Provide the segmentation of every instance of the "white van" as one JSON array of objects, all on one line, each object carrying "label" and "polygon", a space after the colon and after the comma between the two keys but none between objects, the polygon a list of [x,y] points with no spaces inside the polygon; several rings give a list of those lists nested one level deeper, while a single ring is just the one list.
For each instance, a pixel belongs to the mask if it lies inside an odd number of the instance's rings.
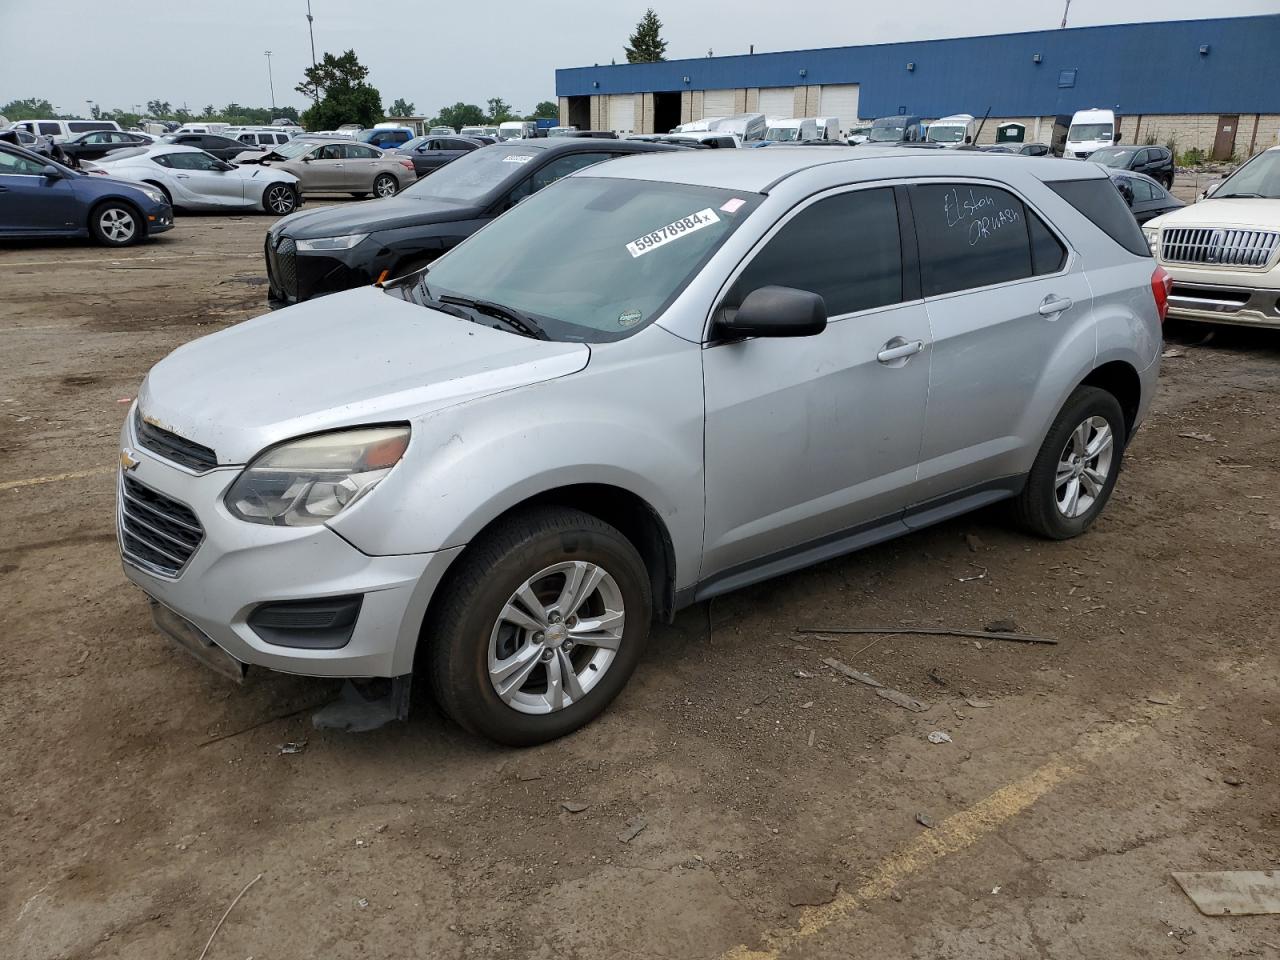
[{"label": "white van", "polygon": [[1068,132],[1063,157],[1074,159],[1086,159],[1095,151],[1104,147],[1109,147],[1119,141],[1118,130],[1118,119],[1113,110],[1092,108],[1078,111],[1073,115]]},{"label": "white van", "polygon": [[475,125],[477,126],[463,126],[458,135],[465,137],[484,136],[498,137],[499,131],[497,126]]},{"label": "white van", "polygon": [[770,121],[764,136],[764,140],[774,142],[786,142],[812,140],[819,138],[816,118],[785,118]]},{"label": "white van", "polygon": [[688,122],[675,127],[669,132],[674,133],[706,132],[715,129],[714,125],[729,118],[717,116],[715,117],[705,117],[699,120]]},{"label": "white van", "polygon": [[509,121],[499,124],[498,138],[503,141],[514,139],[530,138],[535,135],[536,123],[532,121]]},{"label": "white van", "polygon": [[942,118],[928,125],[926,142],[941,144],[951,148],[956,148],[973,143],[976,135],[977,122],[972,114],[958,114]]},{"label": "white van", "polygon": [[759,141],[764,139],[767,128],[767,121],[765,115],[760,113],[745,113],[718,119],[712,122],[707,129],[717,132],[726,132],[734,134],[743,142]]},{"label": "white van", "polygon": [[177,134],[208,134],[225,135],[231,125],[225,122],[209,122],[207,123],[194,123],[186,124],[178,128],[174,133]]},{"label": "white van", "polygon": [[839,141],[841,138],[841,132],[840,119],[835,117],[816,117],[817,131],[817,139],[825,141]]},{"label": "white van", "polygon": [[80,120],[33,119],[19,121],[13,124],[13,129],[20,129],[36,136],[50,136],[56,142],[61,142],[86,132],[107,130],[120,132],[121,128],[117,122],[106,120]]}]

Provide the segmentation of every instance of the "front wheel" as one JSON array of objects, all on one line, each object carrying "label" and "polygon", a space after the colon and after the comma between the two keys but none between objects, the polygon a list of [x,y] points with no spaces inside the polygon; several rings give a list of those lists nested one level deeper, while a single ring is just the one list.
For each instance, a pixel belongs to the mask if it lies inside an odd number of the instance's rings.
[{"label": "front wheel", "polygon": [[389,174],[381,174],[374,180],[373,190],[376,197],[383,198],[394,196],[399,190],[398,182],[395,177]]},{"label": "front wheel", "polygon": [[110,201],[95,208],[90,217],[90,229],[94,237],[99,243],[109,246],[126,246],[137,242],[143,237],[144,230],[140,216],[131,206],[117,201]]},{"label": "front wheel", "polygon": [[473,543],[446,584],[445,604],[430,626],[428,655],[434,692],[441,708],[465,729],[507,745],[526,746],[558,738],[582,726],[599,714],[625,685],[640,658],[648,633],[652,610],[648,573],[637,550],[618,530],[588,514],[567,508],[542,508],[511,518]]},{"label": "front wheel", "polygon": [[278,183],[270,186],[264,194],[263,201],[264,209],[268,212],[279,216],[283,216],[293,212],[297,206],[297,194],[292,185],[285,183]]},{"label": "front wheel", "polygon": [[1015,514],[1022,525],[1036,534],[1051,539],[1067,539],[1083,533],[1099,516],[1111,494],[1119,474],[1126,437],[1126,425],[1120,405],[1113,395],[1097,387],[1081,386],[1074,391],[1055,420],[1038,454],[1023,490],[1014,503]]}]

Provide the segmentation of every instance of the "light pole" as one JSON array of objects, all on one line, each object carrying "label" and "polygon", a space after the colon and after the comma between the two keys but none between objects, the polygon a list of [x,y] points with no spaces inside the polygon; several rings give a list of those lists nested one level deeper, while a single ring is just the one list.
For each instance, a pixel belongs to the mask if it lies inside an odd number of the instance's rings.
[{"label": "light pole", "polygon": [[271,62],[272,51],[268,50],[265,53],[268,65],[269,81],[273,119],[276,112],[276,106],[274,98],[274,91]]},{"label": "light pole", "polygon": [[[308,22],[308,26],[310,38],[311,54],[313,69],[317,66],[316,61],[314,41],[313,20],[314,19],[311,13],[311,0],[307,0],[307,12],[306,17]],[[313,99],[318,103],[318,88],[313,88]]]}]

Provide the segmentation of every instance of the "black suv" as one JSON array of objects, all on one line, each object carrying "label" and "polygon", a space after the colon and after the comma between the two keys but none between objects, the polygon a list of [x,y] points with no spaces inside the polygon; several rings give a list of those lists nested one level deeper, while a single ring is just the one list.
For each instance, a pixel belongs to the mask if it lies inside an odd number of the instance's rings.
[{"label": "black suv", "polygon": [[255,144],[248,144],[236,139],[214,134],[172,134],[161,138],[166,142],[177,145],[190,146],[203,150],[221,160],[231,162],[237,155],[247,152],[263,151],[264,148]]},{"label": "black suv", "polygon": [[1119,145],[1100,149],[1089,155],[1089,160],[1111,168],[1145,174],[1160,183],[1167,189],[1172,189],[1175,173],[1174,160],[1169,149],[1159,146]]},{"label": "black suv", "polygon": [[270,228],[264,244],[271,306],[281,306],[411,273],[434,260],[521,200],[580,168],[627,154],[681,150],[673,145],[626,140],[546,138],[505,142],[470,151],[392,197],[356,204],[324,207],[283,217]]}]

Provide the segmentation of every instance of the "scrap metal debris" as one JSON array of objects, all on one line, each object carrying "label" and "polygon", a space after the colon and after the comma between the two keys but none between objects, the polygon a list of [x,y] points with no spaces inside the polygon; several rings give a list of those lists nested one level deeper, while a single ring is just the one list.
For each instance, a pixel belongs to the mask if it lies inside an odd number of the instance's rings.
[{"label": "scrap metal debris", "polygon": [[838,627],[834,628],[797,628],[795,632],[801,634],[840,634],[844,635],[877,634],[931,635],[965,637],[1027,643],[1056,645],[1059,641],[1055,639],[1012,632],[994,632],[932,627]]},{"label": "scrap metal debris", "polygon": [[821,662],[848,678],[873,687],[879,688],[885,686],[868,674],[855,670],[842,662],[833,658],[824,658]]},{"label": "scrap metal debris", "polygon": [[1175,872],[1171,875],[1201,913],[1207,916],[1222,916],[1280,914],[1280,870],[1255,871]]},{"label": "scrap metal debris", "polygon": [[647,828],[647,820],[637,817],[627,823],[623,830],[617,835],[617,839],[624,844],[630,842],[644,830]]},{"label": "scrap metal debris", "polygon": [[587,810],[589,805],[585,803],[574,801],[563,801],[560,805],[565,811],[576,814]]},{"label": "scrap metal debris", "polygon": [[970,565],[978,568],[982,571],[979,574],[962,577],[957,577],[956,580],[962,583],[985,579],[988,573],[988,569],[975,564]]},{"label": "scrap metal debris", "polygon": [[973,697],[966,697],[964,701],[969,707],[976,709],[982,709],[991,708],[995,705],[992,702]]},{"label": "scrap metal debris", "polygon": [[308,742],[305,738],[299,741],[286,742],[278,745],[278,751],[279,755],[285,755],[300,754],[305,751]]},{"label": "scrap metal debris", "polygon": [[261,879],[263,874],[259,873],[243,887],[239,894],[235,897],[214,928],[209,938],[199,956],[198,960],[204,960],[214,939],[232,910],[249,889]]},{"label": "scrap metal debris", "polygon": [[1193,432],[1184,432],[1177,435],[1181,438],[1196,440],[1201,442],[1212,443],[1216,442],[1216,438],[1212,434]]},{"label": "scrap metal debris", "polygon": [[928,734],[927,738],[930,743],[937,744],[952,743],[953,741],[950,735],[943,731],[933,731]]},{"label": "scrap metal debris", "polygon": [[875,691],[877,695],[899,706],[914,712],[924,712],[930,709],[930,705],[890,688],[879,687]]}]

